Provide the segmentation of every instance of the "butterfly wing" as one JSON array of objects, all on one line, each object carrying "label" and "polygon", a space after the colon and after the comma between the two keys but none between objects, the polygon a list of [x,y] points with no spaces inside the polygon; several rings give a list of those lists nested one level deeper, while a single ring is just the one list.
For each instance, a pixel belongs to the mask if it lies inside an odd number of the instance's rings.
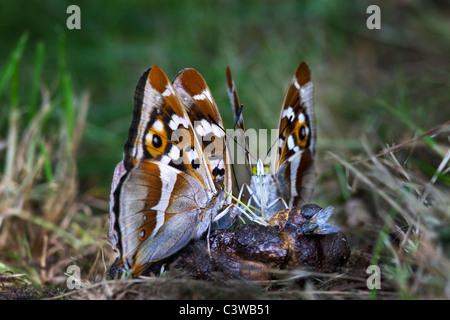
[{"label": "butterfly wing", "polygon": [[244,119],[242,115],[241,103],[240,102],[236,86],[234,80],[232,76],[231,70],[229,66],[228,65],[226,69],[227,87],[227,93],[229,97],[230,102],[234,117],[235,121],[235,127],[238,129],[242,129],[245,133],[245,126]]},{"label": "butterfly wing", "polygon": [[197,177],[201,181],[205,182],[208,189],[215,190],[211,177],[201,164],[205,163],[198,138],[195,134],[187,112],[167,77],[159,67],[155,66],[145,72],[138,83],[135,94],[135,105],[132,122],[129,132],[129,136],[124,149],[124,166],[128,171],[142,159],[153,160],[168,164],[182,171]]},{"label": "butterfly wing", "polygon": [[289,207],[295,206],[300,207],[304,204],[311,201],[316,175],[314,160],[316,148],[316,131],[313,98],[313,83],[311,79],[310,70],[306,63],[302,62],[298,67],[288,87],[283,103],[279,121],[279,137],[274,154],[274,158],[272,162],[274,172],[281,188],[281,196],[287,201]]},{"label": "butterfly wing", "polygon": [[226,70],[227,86],[227,91],[235,122],[235,129],[232,137],[229,137],[229,149],[233,149],[233,156],[233,167],[236,183],[234,193],[238,194],[242,185],[250,181],[251,173],[251,163],[249,150],[248,139],[246,136],[246,129],[240,101],[235,83],[233,79],[230,67],[228,65]]},{"label": "butterfly wing", "polygon": [[133,119],[129,132],[129,136],[124,148],[124,159],[116,168],[110,201],[110,227],[108,236],[120,255],[121,263],[126,269],[141,270],[144,264],[167,257],[182,247],[195,235],[201,234],[209,224],[209,216],[205,218],[206,208],[214,208],[221,205],[219,200],[212,197],[217,193],[211,176],[208,171],[201,147],[187,113],[171,83],[160,68],[155,66],[145,72],[139,81],[136,89]]},{"label": "butterfly wing", "polygon": [[189,68],[181,71],[173,80],[173,86],[180,97],[189,116],[191,122],[194,126],[196,133],[200,138],[202,149],[209,172],[215,182],[221,182],[224,186],[224,190],[231,192],[232,185],[229,155],[226,146],[225,128],[220,113],[209,88],[203,77],[194,69]]}]

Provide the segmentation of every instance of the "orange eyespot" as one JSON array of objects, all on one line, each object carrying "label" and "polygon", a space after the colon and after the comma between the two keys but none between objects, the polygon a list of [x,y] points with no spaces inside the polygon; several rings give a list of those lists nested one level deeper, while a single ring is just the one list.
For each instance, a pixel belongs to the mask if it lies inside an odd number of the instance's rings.
[{"label": "orange eyespot", "polygon": [[297,129],[298,137],[298,145],[303,148],[305,148],[307,144],[308,138],[308,128],[305,123],[300,123],[302,124],[298,124],[298,131]]},{"label": "orange eyespot", "polygon": [[147,134],[145,138],[145,143],[147,150],[150,154],[152,158],[156,158],[161,155],[164,151],[167,143],[163,136],[165,136],[163,131],[156,131],[152,129],[150,129]]},{"label": "orange eyespot", "polygon": [[153,134],[152,142],[153,146],[154,147],[158,149],[162,146],[162,141],[160,136],[156,134]]},{"label": "orange eyespot", "polygon": [[305,140],[307,136],[306,131],[306,129],[304,125],[303,124],[300,128],[299,132],[299,136],[300,140]]}]

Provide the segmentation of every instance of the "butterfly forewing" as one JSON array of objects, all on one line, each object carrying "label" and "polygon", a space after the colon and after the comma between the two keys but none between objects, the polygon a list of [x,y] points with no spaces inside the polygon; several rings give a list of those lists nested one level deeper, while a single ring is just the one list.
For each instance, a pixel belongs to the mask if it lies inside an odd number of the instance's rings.
[{"label": "butterfly forewing", "polygon": [[199,180],[208,183],[208,187],[214,188],[201,164],[203,160],[199,151],[199,145],[187,113],[172,85],[160,67],[154,66],[143,74],[137,86],[135,96],[135,107],[129,133],[129,137],[126,143],[124,153],[124,161],[125,167],[128,171],[141,160],[150,159],[174,166],[184,172],[192,171],[194,168],[200,176]]},{"label": "butterfly forewing", "polygon": [[232,76],[231,70],[229,66],[228,65],[226,69],[227,87],[227,92],[230,102],[234,117],[235,121],[235,128],[241,129],[245,132],[245,126],[244,119],[241,112],[242,112],[241,105],[238,94],[236,86]]},{"label": "butterfly forewing", "polygon": [[214,180],[223,182],[226,192],[231,192],[231,178],[230,174],[228,152],[227,153],[225,130],[221,116],[210,90],[202,76],[194,69],[189,68],[181,71],[173,80],[173,85],[186,109],[191,122],[200,141],[207,166]]},{"label": "butterfly forewing", "polygon": [[297,69],[288,87],[281,110],[278,128],[279,128],[279,137],[278,146],[274,163],[277,165],[276,169],[293,155],[304,150],[308,150],[315,155],[316,136],[315,119],[313,104],[313,84],[310,75],[310,70],[306,63],[302,62]]},{"label": "butterfly forewing", "polygon": [[234,175],[236,182],[234,185],[235,189],[234,192],[238,194],[242,185],[250,180],[251,172],[251,163],[248,142],[248,137],[246,137],[246,129],[242,110],[242,106],[240,102],[236,86],[232,76],[231,70],[228,65],[226,70],[227,86],[227,91],[235,122],[233,136],[228,137],[228,149],[233,151],[233,159],[232,157]]}]

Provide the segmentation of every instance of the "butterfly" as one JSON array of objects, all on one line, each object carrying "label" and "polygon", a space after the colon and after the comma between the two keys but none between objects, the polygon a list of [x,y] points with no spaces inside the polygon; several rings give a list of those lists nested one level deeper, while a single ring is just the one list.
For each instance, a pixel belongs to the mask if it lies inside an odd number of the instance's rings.
[{"label": "butterfly", "polygon": [[[239,197],[246,193],[248,199],[247,208],[253,207],[259,212],[263,222],[269,220],[275,213],[286,208],[301,207],[305,204],[310,203],[316,178],[316,172],[314,163],[316,148],[316,130],[313,97],[314,88],[309,67],[304,61],[298,67],[291,80],[287,89],[282,106],[278,124],[279,135],[274,145],[271,166],[265,165],[262,159],[258,159],[255,164],[248,151],[248,141],[244,135],[237,135],[236,141],[241,147],[245,154],[247,174],[237,174],[238,180],[237,185],[241,185]],[[241,113],[242,109],[236,87],[229,67],[227,67],[226,75],[227,79],[227,90],[238,129],[245,133],[245,124]]]},{"label": "butterfly", "polygon": [[142,75],[137,85],[134,97],[134,110],[127,140],[124,147],[123,160],[116,166],[113,177],[110,199],[110,223],[108,236],[115,249],[119,254],[119,266],[134,276],[140,275],[149,264],[170,256],[185,246],[191,239],[198,238],[206,232],[218,213],[232,201],[226,194],[232,191],[230,167],[224,136],[223,123],[217,106],[203,77],[195,69],[184,69],[170,82],[162,70],[157,66],[153,66]]}]

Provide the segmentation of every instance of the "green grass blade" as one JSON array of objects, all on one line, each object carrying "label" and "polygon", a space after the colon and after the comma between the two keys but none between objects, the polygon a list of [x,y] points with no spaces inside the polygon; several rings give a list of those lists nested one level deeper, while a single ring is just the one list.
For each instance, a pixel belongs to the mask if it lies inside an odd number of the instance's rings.
[{"label": "green grass blade", "polygon": [[21,36],[18,42],[16,47],[12,52],[10,57],[6,63],[5,68],[0,78],[0,104],[2,99],[2,95],[6,86],[10,81],[20,60],[26,44],[28,38],[28,34],[26,33]]},{"label": "green grass blade", "polygon": [[336,164],[334,165],[336,174],[341,191],[343,199],[346,200],[350,199],[351,197],[350,191],[349,190],[347,186],[347,182],[343,166]]},{"label": "green grass blade", "polygon": [[19,61],[14,61],[13,66],[13,71],[11,79],[10,96],[10,109],[11,111],[20,109],[19,108]]},{"label": "green grass blade", "polygon": [[[61,35],[58,40],[58,64],[59,74],[61,85],[62,95],[62,99],[64,110],[64,117],[67,134],[71,143],[73,142],[74,132],[76,125],[75,104],[75,100],[72,85],[71,79],[66,67],[65,46],[65,36]],[[73,146],[68,144],[69,152],[71,152]]]},{"label": "green grass blade", "polygon": [[69,140],[69,141],[73,141],[75,127],[76,123],[75,108],[75,100],[73,91],[70,77],[68,74],[64,74],[62,80],[63,101],[65,118],[65,123]]},{"label": "green grass blade", "polygon": [[[1,104],[2,95],[7,84],[11,82],[11,103],[9,107],[9,122],[7,125],[8,130],[7,135],[8,149],[7,147],[4,170],[4,178],[10,178],[13,173],[14,161],[17,150],[18,137],[19,133],[19,121],[18,100],[19,90],[18,92],[19,84],[19,62],[23,52],[28,37],[25,33],[19,40],[17,45],[6,64],[0,79],[0,106]],[[0,122],[0,128],[5,126]]]},{"label": "green grass blade", "polygon": [[41,42],[36,45],[36,51],[34,63],[34,69],[31,87],[30,90],[30,94],[28,103],[30,108],[28,118],[29,118],[29,122],[34,118],[38,111],[38,102],[39,90],[44,62],[44,44]]},{"label": "green grass blade", "polygon": [[6,151],[5,165],[4,170],[4,180],[11,178],[13,174],[14,166],[17,150],[18,144],[19,126],[18,122],[19,116],[19,110],[11,110],[9,117],[9,123],[7,137],[7,143],[8,147]]},{"label": "green grass blade", "polygon": [[50,158],[46,150],[46,148],[43,142],[41,141],[39,141],[39,148],[42,158],[43,156],[44,162],[43,164],[44,168],[44,174],[46,178],[46,179],[49,183],[53,182],[53,175]]},{"label": "green grass blade", "polygon": [[[383,99],[377,99],[377,104],[384,109],[393,115],[404,124],[411,129],[416,131],[417,135],[421,135],[425,133],[425,130],[423,129],[415,122],[409,117],[409,113],[404,111],[406,108],[401,106],[398,108],[392,105]],[[426,136],[421,139],[442,158],[445,158],[443,153],[437,144],[432,138]]]}]

